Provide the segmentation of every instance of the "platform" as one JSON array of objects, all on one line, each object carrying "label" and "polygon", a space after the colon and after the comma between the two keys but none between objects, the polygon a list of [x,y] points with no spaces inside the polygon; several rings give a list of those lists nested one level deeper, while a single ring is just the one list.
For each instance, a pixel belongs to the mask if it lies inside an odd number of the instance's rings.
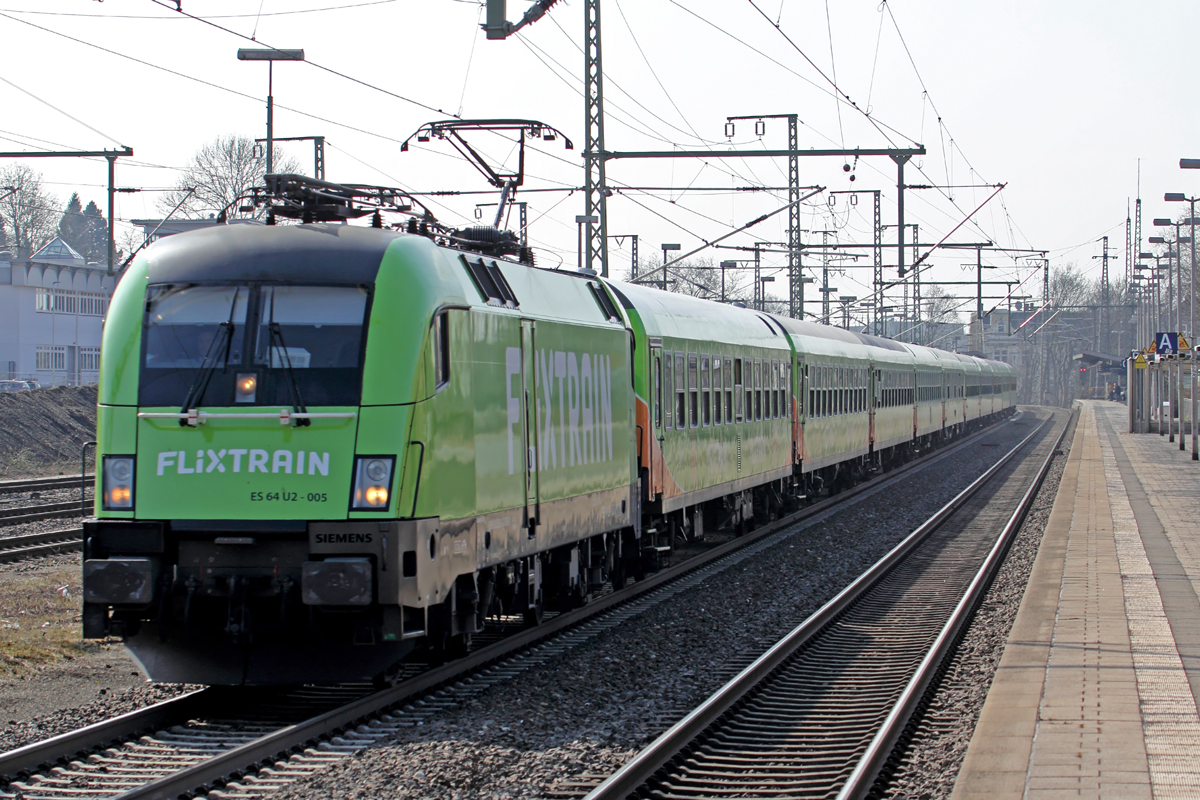
[{"label": "platform", "polygon": [[1021,606],[954,789],[953,798],[1200,798],[1200,599],[1200,465],[1162,436],[1127,434],[1127,410],[1122,404],[1084,400],[1055,503]]}]

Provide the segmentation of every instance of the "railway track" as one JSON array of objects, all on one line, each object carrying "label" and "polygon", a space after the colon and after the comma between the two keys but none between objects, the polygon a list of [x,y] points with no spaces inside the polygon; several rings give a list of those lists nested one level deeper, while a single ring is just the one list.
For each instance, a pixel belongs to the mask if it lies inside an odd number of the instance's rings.
[{"label": "railway track", "polygon": [[[18,480],[0,481],[0,494],[31,491],[68,488],[79,488],[81,481],[81,477],[77,475],[67,476],[38,478]],[[94,479],[94,474],[88,474],[82,477],[85,482]]]},{"label": "railway track", "polygon": [[[997,429],[995,425],[925,457],[809,507],[592,602],[585,607],[550,617],[537,628],[508,627],[516,631],[448,665],[427,668],[417,665],[395,686],[366,694],[363,687],[340,687],[361,694],[298,721],[261,714],[223,713],[230,706],[217,703],[229,689],[208,689],[0,755],[0,798],[76,798],[81,797],[170,798],[218,787],[210,796],[260,795],[395,734],[482,694],[492,686],[545,663],[776,544],[781,538],[794,534],[796,524],[813,525],[901,480],[913,470],[928,468]],[[251,690],[241,690],[242,704],[257,703]]]},{"label": "railway track", "polygon": [[80,501],[76,500],[5,508],[0,509],[0,526],[12,525],[41,520],[61,517],[79,515],[83,512]]},{"label": "railway track", "polygon": [[79,550],[82,545],[82,528],[77,527],[10,537],[0,537],[0,564],[29,558]]},{"label": "railway track", "polygon": [[[854,582],[586,796],[586,800],[613,800],[617,798],[814,797],[863,798],[876,789],[875,781],[944,660],[965,628],[1034,498],[1067,429],[1069,414],[1057,436],[1038,438],[1051,418]],[[1016,461],[1019,451],[1032,445],[1036,455]]]}]

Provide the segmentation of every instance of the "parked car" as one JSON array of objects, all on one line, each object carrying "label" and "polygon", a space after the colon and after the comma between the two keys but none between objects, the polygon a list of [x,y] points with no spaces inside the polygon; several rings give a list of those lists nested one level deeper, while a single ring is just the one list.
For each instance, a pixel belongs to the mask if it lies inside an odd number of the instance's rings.
[{"label": "parked car", "polygon": [[0,380],[0,392],[15,392],[24,391],[32,388],[25,380]]}]

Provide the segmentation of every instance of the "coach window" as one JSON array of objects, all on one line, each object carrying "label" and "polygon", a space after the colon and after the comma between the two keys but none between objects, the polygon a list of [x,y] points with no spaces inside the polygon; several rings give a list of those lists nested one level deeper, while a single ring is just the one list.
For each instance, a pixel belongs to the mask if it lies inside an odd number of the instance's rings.
[{"label": "coach window", "polygon": [[688,353],[688,361],[687,365],[688,373],[688,403],[690,415],[689,422],[691,427],[697,427],[699,424],[699,393],[697,369],[697,355],[694,353]]},{"label": "coach window", "polygon": [[725,356],[725,375],[725,421],[726,425],[733,425],[733,359],[729,356]]},{"label": "coach window", "polygon": [[663,421],[662,418],[662,358],[660,354],[655,354],[653,361],[653,385],[652,389],[654,408],[654,418],[653,423],[656,430],[661,429]]},{"label": "coach window", "polygon": [[710,357],[706,354],[701,354],[700,359],[701,416],[703,426],[709,426],[711,423],[711,364]]},{"label": "coach window", "polygon": [[718,355],[712,356],[712,380],[713,402],[713,424],[717,425],[721,425],[723,421],[722,409],[723,405],[722,358]]},{"label": "coach window", "polygon": [[794,419],[795,417],[792,400],[792,381],[791,358],[781,363],[783,387],[782,393],[783,415],[789,419]]},{"label": "coach window", "polygon": [[775,374],[775,398],[770,403],[770,410],[774,411],[775,420],[778,420],[781,412],[784,407],[784,379],[782,379],[782,373],[784,373],[784,366],[777,360],[770,362],[770,370]]},{"label": "coach window", "polygon": [[433,343],[435,367],[435,386],[439,389],[448,384],[450,376],[450,361],[448,315],[448,311],[443,311],[435,316],[433,327]]},{"label": "coach window", "polygon": [[771,365],[771,369],[772,389],[771,393],[772,399],[772,412],[771,417],[777,419],[780,415],[780,393],[781,389],[780,376],[780,364],[777,359],[773,359]]},{"label": "coach window", "polygon": [[685,354],[678,351],[675,355],[675,386],[676,406],[675,425],[678,430],[686,427],[686,390],[685,367]]},{"label": "coach window", "polygon": [[746,399],[746,413],[745,418],[746,422],[754,422],[754,359],[742,359],[745,371],[743,378],[745,378],[744,394]]},{"label": "coach window", "polygon": [[662,357],[664,366],[663,375],[663,386],[665,422],[665,428],[670,429],[673,425],[673,378],[673,353],[668,351],[663,353]]},{"label": "coach window", "polygon": [[744,362],[742,358],[735,358],[733,361],[733,375],[735,411],[735,421],[741,423],[744,419],[744,397],[743,393],[744,381]]},{"label": "coach window", "polygon": [[754,359],[753,364],[753,399],[754,411],[753,418],[757,421],[762,419],[762,359]]}]

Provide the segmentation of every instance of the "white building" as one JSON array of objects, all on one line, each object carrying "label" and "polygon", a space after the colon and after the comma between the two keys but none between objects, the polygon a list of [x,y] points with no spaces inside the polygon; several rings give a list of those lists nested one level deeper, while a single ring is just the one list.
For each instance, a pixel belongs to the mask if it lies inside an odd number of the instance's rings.
[{"label": "white building", "polygon": [[41,386],[91,384],[96,383],[103,321],[117,278],[107,275],[106,265],[86,262],[84,258],[60,238],[56,238],[28,259],[13,259],[10,252],[0,252],[0,378],[36,379]]}]

